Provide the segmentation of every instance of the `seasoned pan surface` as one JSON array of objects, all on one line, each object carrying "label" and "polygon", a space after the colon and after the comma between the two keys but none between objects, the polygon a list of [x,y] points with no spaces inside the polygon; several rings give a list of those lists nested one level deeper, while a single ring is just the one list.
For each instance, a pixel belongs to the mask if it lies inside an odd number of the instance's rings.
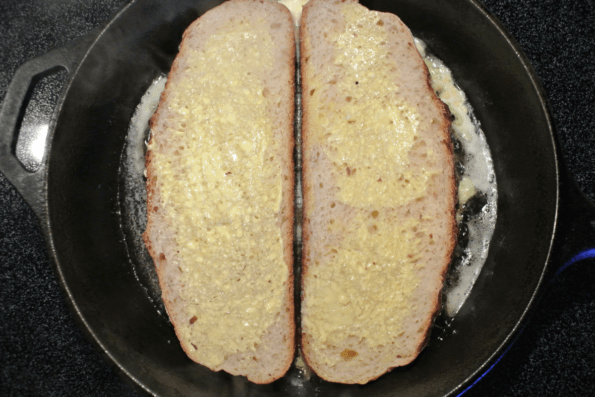
[{"label": "seasoned pan surface", "polygon": [[[148,300],[132,273],[122,241],[121,219],[117,206],[117,180],[119,160],[129,119],[142,94],[157,73],[167,72],[183,30],[199,13],[193,6],[180,4],[180,11],[153,9],[134,3],[94,45],[74,78],[59,119],[50,157],[47,197],[55,254],[67,287],[84,319],[98,340],[114,359],[148,388],[158,391],[163,384],[169,384],[167,395],[196,389],[197,385],[207,385],[206,392],[216,394],[253,390],[257,394],[271,394],[291,390],[291,385],[283,380],[272,386],[254,387],[224,374],[214,374],[190,363],[176,345],[171,327]],[[555,159],[550,128],[539,93],[527,78],[522,59],[502,57],[510,48],[497,31],[490,39],[495,48],[482,49],[480,37],[467,37],[461,27],[446,34],[448,13],[441,9],[440,21],[429,19],[431,8],[416,10],[402,1],[397,12],[457,74],[479,115],[494,153],[499,180],[509,179],[500,207],[508,211],[496,232],[499,238],[494,240],[499,248],[488,262],[489,276],[481,279],[472,301],[453,325],[457,332],[435,340],[413,366],[392,373],[365,389],[341,387],[345,393],[391,395],[396,385],[404,388],[398,395],[407,395],[406,387],[430,387],[443,395],[452,387],[434,388],[442,382],[453,385],[466,379],[464,374],[457,379],[446,368],[485,362],[506,338],[529,302],[545,264],[553,230],[557,187]],[[511,88],[505,93],[489,78],[495,74]],[[315,381],[311,384],[321,391],[336,391],[333,386]],[[371,3],[372,8],[387,10],[391,3]],[[159,22],[145,18],[154,11],[161,11]],[[510,94],[524,99],[521,103],[508,100]],[[467,13],[481,12],[469,2]],[[454,41],[468,51],[448,47]],[[535,186],[524,186],[531,178],[536,178]],[[496,109],[505,99],[510,107]],[[145,16],[141,27],[136,13]],[[515,231],[523,238],[522,250]],[[184,382],[190,382],[194,388],[184,388]],[[522,124],[523,133],[513,128]],[[423,383],[432,377],[432,386]],[[489,58],[494,50],[498,59]],[[511,261],[510,268],[500,266]],[[457,34],[468,40],[460,42]],[[148,49],[140,45],[148,41]]]}]

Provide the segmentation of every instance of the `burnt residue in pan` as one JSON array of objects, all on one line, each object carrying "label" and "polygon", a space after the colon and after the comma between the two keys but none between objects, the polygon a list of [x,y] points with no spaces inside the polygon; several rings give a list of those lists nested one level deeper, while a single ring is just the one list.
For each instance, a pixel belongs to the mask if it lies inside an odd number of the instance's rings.
[{"label": "burnt residue in pan", "polygon": [[487,257],[492,236],[495,228],[497,213],[497,199],[498,195],[492,158],[484,133],[464,92],[456,83],[451,71],[436,57],[428,51],[426,45],[420,39],[415,39],[418,49],[422,55],[432,77],[432,86],[441,100],[448,106],[452,116],[451,134],[455,160],[455,174],[458,185],[457,224],[459,232],[457,245],[454,251],[453,260],[446,276],[443,294],[443,318],[453,318],[467,299]]}]

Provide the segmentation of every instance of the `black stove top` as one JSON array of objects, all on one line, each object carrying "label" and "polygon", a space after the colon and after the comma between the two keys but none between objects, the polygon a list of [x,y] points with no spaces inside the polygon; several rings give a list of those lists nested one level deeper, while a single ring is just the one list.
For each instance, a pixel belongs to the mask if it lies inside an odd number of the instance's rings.
[{"label": "black stove top", "polygon": [[[0,396],[139,396],[143,394],[109,364],[86,338],[74,319],[52,269],[41,230],[32,211],[0,173]],[[595,3],[591,0],[484,0],[486,7],[500,19],[524,49],[541,79],[548,95],[565,166],[580,188],[591,200],[595,200]],[[505,354],[464,396],[595,396],[595,259],[589,258],[568,267],[550,284],[530,319]],[[7,87],[17,67],[25,61],[83,36],[106,21],[128,1],[122,0],[3,0],[0,4],[0,98],[4,98]],[[573,237],[567,228],[557,235],[557,242]],[[576,208],[563,201],[561,215]]]}]

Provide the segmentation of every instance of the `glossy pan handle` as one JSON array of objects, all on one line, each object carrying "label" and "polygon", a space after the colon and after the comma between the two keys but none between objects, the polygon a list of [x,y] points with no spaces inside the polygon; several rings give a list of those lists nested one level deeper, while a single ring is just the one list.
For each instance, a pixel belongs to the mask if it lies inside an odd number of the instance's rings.
[{"label": "glossy pan handle", "polygon": [[[7,90],[0,111],[0,171],[25,199],[38,217],[45,232],[47,221],[45,186],[48,157],[48,151],[56,124],[56,120],[61,108],[70,80],[82,58],[91,44],[96,39],[96,34],[91,34],[69,45],[54,50],[26,62],[17,69]],[[25,108],[25,103],[33,88],[35,81],[60,67],[66,69],[68,77],[49,121],[48,131],[40,168],[34,172],[28,171],[16,156],[16,145],[20,130],[19,123],[23,116]]]}]

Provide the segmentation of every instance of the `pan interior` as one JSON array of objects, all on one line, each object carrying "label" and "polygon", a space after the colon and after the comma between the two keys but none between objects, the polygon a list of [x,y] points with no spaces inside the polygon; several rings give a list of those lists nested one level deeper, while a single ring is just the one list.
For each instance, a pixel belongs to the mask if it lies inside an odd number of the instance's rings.
[{"label": "pan interior", "polygon": [[124,227],[121,199],[121,159],[131,118],[143,95],[157,76],[168,72],[185,28],[195,19],[219,2],[179,1],[175,2],[135,1],[112,22],[91,49],[72,80],[62,111],[59,116],[50,154],[47,190],[53,252],[66,288],[86,328],[101,347],[132,379],[156,395],[252,395],[439,396],[449,394],[484,365],[508,337],[527,308],[539,283],[549,251],[555,220],[557,197],[557,170],[551,129],[541,95],[523,61],[505,36],[473,1],[452,0],[444,2],[403,0],[362,2],[371,9],[394,12],[450,67],[456,80],[467,95],[481,123],[492,152],[498,188],[498,218],[488,258],[471,294],[449,327],[434,330],[429,345],[415,362],[364,386],[333,385],[313,377],[308,382],[296,381],[300,374],[293,372],[271,385],[259,386],[248,383],[245,379],[211,371],[190,361],[179,347],[172,327],[158,302],[139,283],[128,253],[129,230]]}]

